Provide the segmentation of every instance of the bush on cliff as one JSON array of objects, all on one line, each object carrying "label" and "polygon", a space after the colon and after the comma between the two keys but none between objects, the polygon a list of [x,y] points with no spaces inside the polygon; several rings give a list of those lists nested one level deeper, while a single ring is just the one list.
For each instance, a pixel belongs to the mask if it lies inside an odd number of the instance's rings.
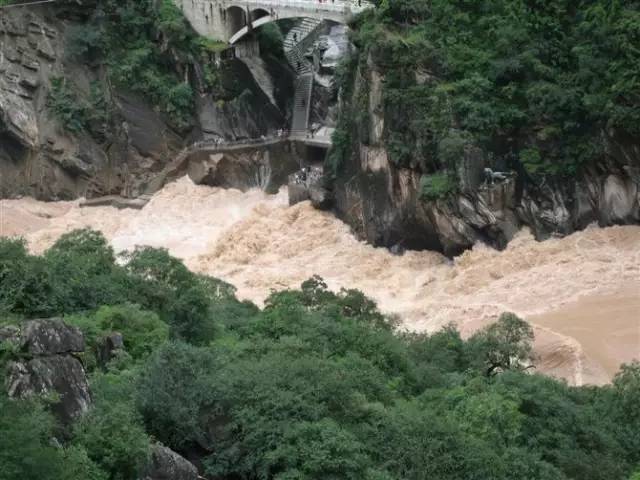
[{"label": "bush on cliff", "polygon": [[[70,29],[67,38],[67,54],[88,63],[103,65],[114,85],[126,91],[138,93],[146,98],[172,121],[176,128],[180,129],[189,126],[194,109],[194,98],[191,86],[186,82],[184,73],[190,69],[192,63],[207,55],[209,42],[203,42],[188,24],[179,8],[170,0],[155,1],[151,0],[104,0],[99,3],[87,23]],[[69,105],[58,102],[51,103],[64,113],[64,119],[69,117]],[[78,122],[74,120],[81,112],[73,111],[72,121],[64,123],[73,130],[79,130]],[[53,98],[61,97],[58,92]]]},{"label": "bush on cliff", "polygon": [[[522,0],[480,0],[476,1],[424,0],[381,0],[376,9],[366,11],[355,21],[353,39],[360,51],[351,67],[365,83],[374,69],[383,76],[384,142],[390,159],[400,167],[417,168],[427,175],[450,167],[438,147],[451,129],[457,129],[483,150],[486,160],[502,168],[524,169],[529,175],[572,175],[579,169],[607,156],[607,135],[638,136],[640,121],[638,32],[640,23],[640,3],[634,2],[555,0],[533,2]],[[353,81],[344,84],[346,105],[356,114],[362,107],[350,96]],[[354,135],[353,142],[368,143],[360,136]]]}]

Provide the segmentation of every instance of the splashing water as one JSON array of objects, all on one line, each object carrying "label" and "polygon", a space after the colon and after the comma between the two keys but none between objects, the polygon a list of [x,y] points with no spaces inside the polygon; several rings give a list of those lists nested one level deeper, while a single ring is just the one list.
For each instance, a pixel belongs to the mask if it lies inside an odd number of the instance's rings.
[{"label": "splashing water", "polygon": [[271,180],[272,172],[271,165],[267,163],[264,163],[259,165],[254,174],[253,182],[252,184],[254,188],[257,188],[265,192]]},{"label": "splashing water", "polygon": [[[307,202],[288,207],[286,190],[270,196],[257,189],[246,192],[197,186],[185,177],[159,191],[142,210],[119,210],[109,207],[80,208],[77,202],[42,203],[29,199],[0,201],[0,235],[25,235],[32,251],[40,253],[65,232],[88,225],[103,232],[117,251],[143,244],[168,248],[172,254],[183,259],[190,269],[222,278],[238,287],[238,296],[260,304],[272,290],[295,287],[315,273],[323,277],[331,288],[358,288],[377,301],[383,311],[399,315],[407,329],[430,332],[454,320],[465,336],[494,320],[502,311],[512,311],[535,323],[539,370],[568,379],[573,384],[608,382],[620,362],[640,357],[640,251],[640,226],[590,228],[564,238],[537,242],[524,230],[501,252],[479,245],[450,261],[435,251],[407,252],[400,257],[357,240],[346,226],[329,213],[316,210]],[[616,316],[615,322],[609,322],[611,314]]]}]

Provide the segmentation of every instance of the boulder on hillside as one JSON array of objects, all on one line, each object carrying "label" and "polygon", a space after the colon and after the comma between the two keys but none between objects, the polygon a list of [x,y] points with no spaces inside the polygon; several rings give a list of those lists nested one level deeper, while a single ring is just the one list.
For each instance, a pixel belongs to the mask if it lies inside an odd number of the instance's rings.
[{"label": "boulder on hillside", "polygon": [[23,398],[35,395],[53,395],[56,400],[52,406],[52,411],[63,424],[69,424],[75,419],[88,410],[91,402],[89,387],[84,369],[79,360],[69,355],[53,355],[49,356],[41,356],[28,360],[10,362],[8,369],[7,389],[10,396]]},{"label": "boulder on hillside", "polygon": [[119,355],[119,353],[124,352],[124,340],[122,334],[115,332],[111,332],[103,338],[100,341],[97,347],[97,357],[98,363],[101,367],[105,367],[109,362]]},{"label": "boulder on hillside", "polygon": [[143,477],[144,480],[198,480],[198,473],[196,467],[187,460],[172,450],[160,444],[154,444],[152,449],[150,462]]},{"label": "boulder on hillside", "polygon": [[0,343],[7,341],[13,344],[18,344],[20,339],[20,330],[18,327],[11,325],[0,328]]},{"label": "boulder on hillside", "polygon": [[46,355],[84,352],[85,348],[85,343],[84,338],[81,332],[78,328],[68,325],[58,318],[42,319],[27,321],[21,329],[21,350],[32,355]]},{"label": "boulder on hillside", "polygon": [[73,355],[84,351],[85,343],[82,333],[76,328],[68,325],[60,319],[42,319],[25,322],[21,328],[3,329],[3,339],[15,343],[23,356],[18,360],[9,362],[6,380],[6,387],[10,396],[23,398],[35,395],[50,395],[57,400],[52,407],[53,412],[63,424],[68,424],[88,410],[91,400],[88,382],[83,364]]}]

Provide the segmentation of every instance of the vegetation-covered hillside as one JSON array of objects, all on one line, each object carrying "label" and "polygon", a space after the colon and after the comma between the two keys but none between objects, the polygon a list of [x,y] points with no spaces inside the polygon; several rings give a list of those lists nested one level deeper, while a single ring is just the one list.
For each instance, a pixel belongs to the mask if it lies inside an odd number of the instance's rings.
[{"label": "vegetation-covered hillside", "polygon": [[552,174],[570,176],[583,167],[605,159],[610,137],[625,145],[640,133],[640,3],[636,1],[601,0],[593,1],[555,0],[380,0],[378,8],[366,12],[355,22],[353,39],[360,52],[345,68],[342,84],[350,107],[345,110],[332,157],[332,166],[337,171],[350,154],[356,141],[368,142],[368,77],[366,73],[375,68],[383,77],[384,142],[391,161],[400,168],[408,167],[436,177],[428,178],[427,193],[446,194],[455,182],[456,163],[467,145],[479,146],[487,163],[493,167],[512,169],[531,176]]},{"label": "vegetation-covered hillside", "polygon": [[[235,299],[233,287],[218,280],[189,272],[182,263],[162,250],[141,247],[118,260],[101,234],[84,229],[63,236],[42,256],[29,255],[21,241],[0,240],[0,323],[20,325],[24,319],[60,315],[83,331],[89,347],[82,361],[90,374],[93,402],[89,412],[70,426],[56,425],[47,408],[56,398],[12,399],[0,388],[0,479],[136,480],[147,461],[152,441],[159,441],[198,464],[205,479],[319,479],[600,480],[630,479],[640,465],[640,364],[625,365],[610,386],[575,388],[538,374],[531,368],[531,328],[512,314],[504,314],[498,323],[463,341],[453,326],[432,335],[403,334],[359,291],[330,292],[319,277],[310,279],[297,290],[272,293],[263,309]],[[98,362],[101,339],[115,330],[123,335],[125,349],[105,366]],[[22,354],[5,341],[1,351],[2,371]]]},{"label": "vegetation-covered hillside", "polygon": [[[114,86],[141,94],[171,119],[177,128],[187,125],[194,111],[194,100],[192,86],[185,80],[192,65],[219,46],[198,36],[191,30],[180,11],[171,0],[126,2],[107,0],[98,3],[87,22],[73,28],[68,35],[67,53],[70,57],[80,59],[94,65],[103,67]],[[204,77],[213,85],[216,80],[212,69]],[[95,108],[86,105],[86,112],[77,112],[80,117],[90,115]],[[54,89],[52,97],[52,104],[58,98]]]}]

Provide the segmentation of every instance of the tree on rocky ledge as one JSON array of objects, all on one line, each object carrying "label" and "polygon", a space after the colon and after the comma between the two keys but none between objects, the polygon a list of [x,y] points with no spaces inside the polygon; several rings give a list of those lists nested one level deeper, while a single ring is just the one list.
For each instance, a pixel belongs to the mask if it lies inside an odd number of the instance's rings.
[{"label": "tree on rocky ledge", "polygon": [[473,357],[479,361],[483,361],[485,366],[485,374],[489,377],[508,370],[525,370],[533,367],[533,343],[534,337],[533,330],[529,324],[512,313],[506,312],[500,316],[499,320],[472,336],[469,341]]}]

